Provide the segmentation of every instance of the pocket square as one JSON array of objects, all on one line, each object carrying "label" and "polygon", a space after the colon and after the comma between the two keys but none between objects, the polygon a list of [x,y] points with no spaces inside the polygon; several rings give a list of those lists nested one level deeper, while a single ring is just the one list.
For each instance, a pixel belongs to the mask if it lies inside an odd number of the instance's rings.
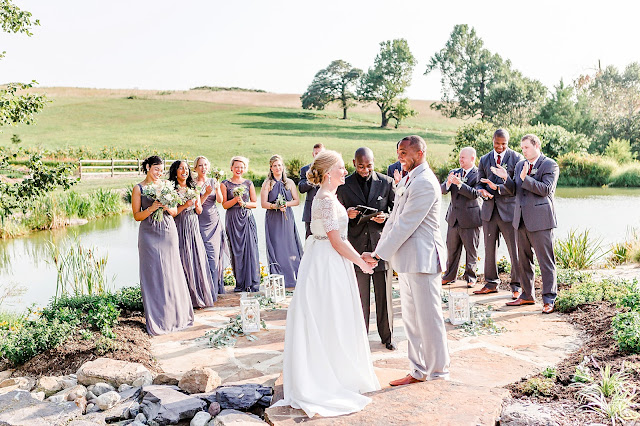
[{"label": "pocket square", "polygon": [[377,200],[379,201],[383,199],[383,197],[382,196],[378,196]]}]

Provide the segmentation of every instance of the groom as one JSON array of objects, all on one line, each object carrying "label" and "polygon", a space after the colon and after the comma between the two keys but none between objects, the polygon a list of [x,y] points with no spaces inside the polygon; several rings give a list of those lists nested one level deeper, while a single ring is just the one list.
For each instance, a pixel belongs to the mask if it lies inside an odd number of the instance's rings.
[{"label": "groom", "polygon": [[438,180],[426,162],[426,144],[422,137],[413,134],[401,140],[396,151],[403,170],[409,173],[399,182],[395,197],[394,208],[373,253],[363,253],[363,259],[373,264],[379,260],[389,260],[399,277],[403,320],[409,344],[408,355],[413,371],[404,378],[392,381],[389,385],[396,386],[437,379],[448,379],[450,361],[447,344],[446,331],[442,313],[440,292],[441,274],[444,268],[446,251],[442,239],[439,226],[441,203],[441,192]]}]

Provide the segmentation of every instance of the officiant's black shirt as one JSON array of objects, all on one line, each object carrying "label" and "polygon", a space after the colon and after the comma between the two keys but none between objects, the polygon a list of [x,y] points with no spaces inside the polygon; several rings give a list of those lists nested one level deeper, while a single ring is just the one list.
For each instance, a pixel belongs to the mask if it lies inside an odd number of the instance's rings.
[{"label": "officiant's black shirt", "polygon": [[370,191],[372,178],[371,172],[367,178],[363,178],[361,175],[356,172],[355,174],[356,180],[358,183],[366,199],[368,199]]}]

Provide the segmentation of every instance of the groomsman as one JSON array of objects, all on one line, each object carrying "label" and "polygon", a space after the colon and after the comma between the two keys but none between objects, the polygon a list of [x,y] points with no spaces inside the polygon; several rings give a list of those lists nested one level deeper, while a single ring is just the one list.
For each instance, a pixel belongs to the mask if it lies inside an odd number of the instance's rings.
[{"label": "groomsman", "polygon": [[[525,160],[520,161],[515,167],[515,179],[506,182],[516,192],[516,202],[513,222],[513,226],[517,231],[517,241],[521,280],[523,291],[521,297],[506,304],[512,306],[534,304],[534,268],[533,250],[538,260],[540,267],[543,285],[542,291],[543,305],[542,313],[547,314],[553,312],[557,289],[555,258],[553,247],[553,229],[557,227],[554,203],[554,196],[559,175],[559,168],[556,162],[541,153],[541,142],[537,136],[529,134],[522,137],[521,146]],[[505,170],[498,171],[504,176]]]},{"label": "groomsman", "polygon": [[446,246],[447,244],[447,262],[446,271],[442,279],[442,285],[455,281],[457,274],[463,246],[466,254],[466,264],[463,278],[470,289],[476,282],[476,268],[477,250],[479,243],[480,227],[482,223],[480,212],[479,194],[475,187],[478,183],[478,170],[475,166],[476,152],[471,146],[460,149],[459,158],[459,163],[461,167],[450,171],[446,180],[441,185],[442,195],[451,192],[451,201],[445,218],[448,224]]},{"label": "groomsman", "polygon": [[[408,172],[404,171],[402,168],[400,161],[398,161],[388,166],[387,171],[387,176],[388,176],[395,180],[394,181],[397,185],[401,179],[406,176]],[[399,141],[397,144],[397,150],[399,146]]]},{"label": "groomsman", "polygon": [[516,233],[512,225],[515,206],[515,193],[505,186],[506,180],[496,175],[492,170],[497,167],[507,170],[507,180],[512,180],[516,164],[523,159],[521,155],[508,147],[509,135],[508,131],[504,129],[497,129],[493,136],[493,150],[481,158],[478,167],[480,181],[477,186],[478,192],[485,200],[482,206],[481,213],[485,250],[484,270],[485,276],[485,286],[481,289],[473,292],[476,294],[484,294],[495,293],[500,282],[498,274],[497,259],[497,248],[501,233],[506,243],[511,263],[511,283],[512,299],[517,299],[521,293],[518,265],[518,253],[516,245]]},{"label": "groomsman", "polygon": [[[393,209],[393,201],[395,196],[393,179],[380,173],[374,171],[374,155],[370,148],[363,147],[356,151],[353,161],[356,171],[345,179],[345,184],[338,187],[337,192],[338,199],[346,209],[349,217],[348,234],[348,240],[359,253],[372,252],[379,240],[388,214]],[[390,350],[397,349],[392,341],[393,323],[392,293],[391,272],[387,262],[381,260],[371,275],[362,272],[359,267],[355,267],[366,328],[369,332],[371,279],[373,281],[376,309],[377,329],[382,343]],[[355,208],[359,205],[365,206],[381,213],[366,220],[360,211]]]},{"label": "groomsman", "polygon": [[[311,225],[311,208],[314,197],[318,190],[318,187],[308,182],[306,174],[310,167],[310,163],[302,167],[300,171],[300,179],[298,184],[299,192],[302,193],[307,193],[303,212],[302,221],[305,223],[306,237],[307,239],[311,234],[310,223]],[[313,146],[312,156],[314,158],[325,149],[324,145],[322,143],[318,143]]]}]

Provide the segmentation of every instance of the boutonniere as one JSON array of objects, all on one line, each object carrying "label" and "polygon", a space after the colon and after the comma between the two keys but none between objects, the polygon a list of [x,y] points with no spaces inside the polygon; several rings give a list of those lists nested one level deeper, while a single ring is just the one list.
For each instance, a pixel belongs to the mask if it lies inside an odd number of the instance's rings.
[{"label": "boutonniere", "polygon": [[377,201],[379,201],[383,199],[383,197],[382,196],[378,196]]},{"label": "boutonniere", "polygon": [[535,175],[537,173],[538,169],[536,168],[532,168],[530,175]]},{"label": "boutonniere", "polygon": [[404,186],[400,186],[402,187],[398,188],[397,192],[396,192],[399,197],[402,197],[406,190],[406,187]]}]

